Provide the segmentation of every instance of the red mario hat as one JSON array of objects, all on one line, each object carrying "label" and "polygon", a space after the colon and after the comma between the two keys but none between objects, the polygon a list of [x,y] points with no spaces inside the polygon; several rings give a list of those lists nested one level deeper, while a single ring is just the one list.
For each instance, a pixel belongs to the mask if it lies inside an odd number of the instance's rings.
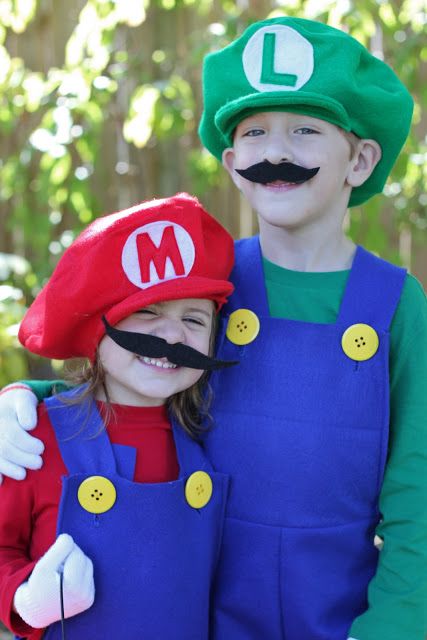
[{"label": "red mario hat", "polygon": [[61,359],[84,356],[94,359],[97,344],[106,332],[101,319],[104,314],[112,326],[142,307],[161,301],[186,298],[200,298],[213,299],[219,309],[234,289],[228,279],[234,262],[234,247],[232,237],[212,216],[205,211],[196,198],[182,193],[169,198],[148,201],[121,212],[99,218],[86,228],[64,253],[50,279],[28,310],[20,326],[19,339],[29,351],[47,357]]}]

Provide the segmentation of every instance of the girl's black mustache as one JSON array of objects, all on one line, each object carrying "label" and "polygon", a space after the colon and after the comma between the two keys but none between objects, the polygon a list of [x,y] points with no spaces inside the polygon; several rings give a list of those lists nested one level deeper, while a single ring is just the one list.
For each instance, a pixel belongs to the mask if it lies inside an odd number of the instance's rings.
[{"label": "girl's black mustache", "polygon": [[209,357],[190,347],[181,343],[169,344],[165,339],[151,335],[119,330],[111,326],[103,315],[102,319],[106,330],[106,334],[117,344],[123,348],[141,356],[156,358],[166,357],[169,362],[180,366],[203,370],[211,370],[228,367],[239,363],[236,361],[224,361]]},{"label": "girl's black mustache", "polygon": [[300,184],[314,177],[319,172],[319,167],[310,169],[291,163],[285,162],[277,164],[273,164],[266,160],[241,170],[235,169],[241,176],[250,181],[265,184],[280,180],[296,184]]}]

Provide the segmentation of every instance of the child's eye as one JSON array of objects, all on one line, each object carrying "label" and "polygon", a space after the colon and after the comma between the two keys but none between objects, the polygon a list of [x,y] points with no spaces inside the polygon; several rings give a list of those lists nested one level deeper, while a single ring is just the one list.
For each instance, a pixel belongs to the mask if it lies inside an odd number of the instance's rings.
[{"label": "child's eye", "polygon": [[183,320],[184,322],[197,325],[202,327],[206,326],[204,320],[196,317],[184,317]]},{"label": "child's eye", "polygon": [[243,137],[253,137],[257,136],[262,135],[264,134],[264,130],[260,128],[254,128],[247,131],[243,134]]},{"label": "child's eye", "polygon": [[152,309],[146,308],[144,308],[135,312],[141,315],[150,315],[154,316],[158,314]]},{"label": "child's eye", "polygon": [[300,133],[304,135],[316,134],[319,133],[319,132],[309,127],[301,127],[295,130],[296,133]]}]

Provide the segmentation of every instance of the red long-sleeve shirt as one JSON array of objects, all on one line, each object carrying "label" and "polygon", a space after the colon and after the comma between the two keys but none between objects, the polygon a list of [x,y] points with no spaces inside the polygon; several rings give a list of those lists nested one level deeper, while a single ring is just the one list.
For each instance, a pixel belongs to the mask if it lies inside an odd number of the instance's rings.
[{"label": "red long-sleeve shirt", "polygon": [[[45,630],[30,628],[13,610],[13,598],[18,586],[27,579],[38,559],[45,553],[55,540],[58,510],[61,492],[61,476],[67,474],[45,406],[41,403],[38,410],[38,424],[32,434],[42,440],[45,445],[44,464],[39,471],[28,471],[26,479],[19,482],[6,478],[0,488],[0,619],[16,634],[32,640],[39,640]],[[137,451],[134,478],[135,482],[166,482],[178,478],[178,464],[172,430],[164,407],[136,407],[113,405],[114,415],[106,426],[111,442],[135,447]]]}]

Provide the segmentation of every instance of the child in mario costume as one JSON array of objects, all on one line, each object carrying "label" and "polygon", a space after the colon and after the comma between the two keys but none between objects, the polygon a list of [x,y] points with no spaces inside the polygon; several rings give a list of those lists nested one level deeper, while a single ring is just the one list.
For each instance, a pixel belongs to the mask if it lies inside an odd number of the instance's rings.
[{"label": "child in mario costume", "polygon": [[39,408],[37,434],[46,444],[45,464],[39,472],[31,472],[21,484],[6,479],[0,491],[0,583],[2,620],[19,636],[27,638],[61,638],[61,595],[62,588],[68,639],[95,639],[200,640],[208,637],[210,586],[219,551],[228,481],[227,476],[213,470],[195,437],[200,426],[200,380],[206,370],[227,365],[210,357],[215,325],[214,316],[233,289],[228,279],[233,262],[233,238],[190,196],[181,194],[171,198],[153,201],[95,220],[62,256],[51,278],[28,311],[20,327],[20,341],[33,352],[47,357],[66,358],[85,356],[93,363],[85,385],[47,399]]},{"label": "child in mario costume", "polygon": [[[206,438],[206,451],[215,469],[231,476],[221,555],[214,596],[213,639],[222,640],[424,640],[427,629],[427,393],[427,303],[421,287],[413,277],[356,246],[344,235],[343,221],[348,206],[360,204],[381,190],[408,133],[413,101],[392,70],[347,34],[314,21],[283,17],[253,24],[231,45],[206,57],[204,72],[204,110],[199,132],[204,145],[221,161],[258,216],[260,236],[237,242],[233,280],[236,290],[222,313],[218,357],[241,362],[211,379],[215,394],[212,412],[215,426]],[[12,443],[23,438],[18,421],[31,428],[35,419],[22,413],[37,400],[27,388],[8,391],[0,398],[0,415],[9,417],[0,432],[9,454],[0,459],[0,471],[19,477],[23,466],[40,465],[38,442],[28,438],[21,448]],[[376,534],[382,541],[382,551],[374,544]],[[28,447],[30,459],[21,452]]]}]

